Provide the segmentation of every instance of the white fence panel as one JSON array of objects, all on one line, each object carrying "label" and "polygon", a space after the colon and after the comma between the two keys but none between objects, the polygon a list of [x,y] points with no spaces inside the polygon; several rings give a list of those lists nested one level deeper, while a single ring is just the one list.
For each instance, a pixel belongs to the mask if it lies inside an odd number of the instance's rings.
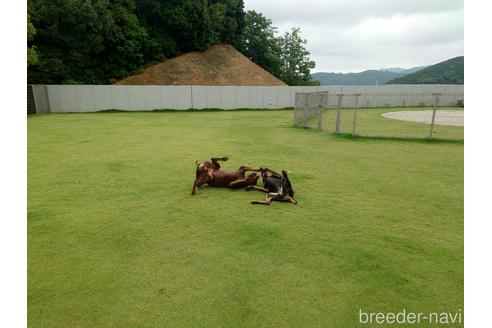
[{"label": "white fence panel", "polygon": [[76,93],[76,88],[69,86],[60,86],[56,88],[48,87],[48,93],[51,100],[51,96],[50,91],[53,90],[56,96],[55,97],[56,101],[55,102],[58,107],[60,111],[66,110],[72,112],[78,112],[78,99]]},{"label": "white fence panel", "polygon": [[130,102],[128,87],[124,87],[122,88],[118,86],[111,86],[111,94],[112,104],[111,108],[107,108],[110,109],[114,109],[129,110]]},{"label": "white fence panel", "polygon": [[[113,108],[112,91],[112,86],[100,85],[102,86],[92,86],[93,88],[93,95],[95,103],[95,109],[98,110],[104,110],[111,109]],[[86,110],[89,111],[91,110]]]},{"label": "white fence panel", "polygon": [[208,100],[207,91],[205,87],[201,86],[194,86],[192,87],[193,101],[193,108],[197,108],[199,109],[206,108],[207,106]]},{"label": "white fence panel", "polygon": [[230,109],[237,108],[237,87],[233,86],[222,86],[221,89],[221,107],[218,108],[226,108]]},{"label": "white fence panel", "polygon": [[277,87],[277,106],[273,108],[281,108],[292,107],[295,102],[295,93],[294,96],[294,101],[291,100],[291,95],[290,88],[288,87]]},{"label": "white fence panel", "polygon": [[263,90],[263,101],[262,108],[279,108],[278,103],[279,103],[278,96],[279,98],[280,89],[275,87],[264,87]]},{"label": "white fence panel", "polygon": [[128,109],[133,110],[144,110],[146,109],[145,104],[145,91],[146,86],[132,86],[128,88],[127,89],[129,102],[128,107]]},{"label": "white fence panel", "polygon": [[161,90],[161,109],[179,109],[177,110],[189,109],[193,107],[193,102],[191,97],[192,91],[190,86],[160,86]]},{"label": "white fence panel", "polygon": [[235,95],[236,103],[236,107],[234,108],[250,108],[250,87],[246,86],[240,88],[236,87],[233,87],[233,88]]},{"label": "white fence panel", "polygon": [[[337,94],[352,94],[361,93],[367,95],[359,105],[378,105],[386,101],[388,105],[398,105],[397,101],[402,102],[397,95],[410,94],[430,94],[434,93],[453,94],[463,93],[464,85],[395,85],[373,86],[295,86],[291,87],[285,86],[137,86],[112,85],[36,85],[33,90],[41,90],[46,87],[47,102],[50,106],[45,106],[51,112],[91,112],[111,109],[126,110],[136,110],[175,109],[180,110],[194,108],[198,109],[211,108],[229,109],[246,108],[268,108],[275,109],[295,106],[295,92],[320,92],[325,91],[329,92],[328,107],[336,107],[338,103]],[[352,107],[353,97],[343,97],[344,106]],[[443,104],[454,101],[456,99],[443,97]],[[382,98],[387,95],[388,99]]]},{"label": "white fence panel", "polygon": [[264,105],[264,87],[254,86],[252,86],[248,88],[250,89],[249,98],[250,104],[249,108],[265,108]]},{"label": "white fence panel", "polygon": [[89,111],[94,108],[96,108],[96,105],[94,93],[94,86],[88,85],[81,85],[80,87],[75,89],[78,102],[77,111],[80,112],[85,112]]},{"label": "white fence panel", "polygon": [[160,86],[148,86],[143,89],[145,100],[145,109],[148,110],[160,109],[161,107],[161,97]]}]

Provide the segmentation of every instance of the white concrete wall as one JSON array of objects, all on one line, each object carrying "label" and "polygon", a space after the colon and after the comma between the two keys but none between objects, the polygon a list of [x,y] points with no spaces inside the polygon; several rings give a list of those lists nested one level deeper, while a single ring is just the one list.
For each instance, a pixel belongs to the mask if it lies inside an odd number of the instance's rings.
[{"label": "white concrete wall", "polygon": [[394,85],[372,86],[328,86],[306,87],[269,86],[149,86],[101,85],[36,85],[33,90],[46,88],[49,111],[57,113],[68,112],[92,112],[112,109],[138,111],[142,110],[169,109],[183,110],[193,108],[199,109],[210,108],[230,109],[247,108],[268,108],[275,109],[295,106],[295,92],[304,92],[329,91],[331,104],[337,98],[330,96],[339,93],[403,94],[434,93],[447,93],[458,94],[463,93],[463,85]]}]

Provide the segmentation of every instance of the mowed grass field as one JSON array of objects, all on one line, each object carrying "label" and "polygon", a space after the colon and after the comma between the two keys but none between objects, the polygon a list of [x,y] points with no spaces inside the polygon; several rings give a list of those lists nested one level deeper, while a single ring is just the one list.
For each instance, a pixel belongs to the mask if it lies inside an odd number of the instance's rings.
[{"label": "mowed grass field", "polygon": [[[28,117],[28,322],[31,327],[358,327],[358,309],[368,312],[456,312],[463,308],[463,143],[391,140],[349,139],[293,127],[293,111],[274,111],[51,114]],[[194,160],[229,155],[222,168],[234,169],[241,165],[266,166],[277,171],[288,169],[299,205],[274,202],[271,206],[250,205],[250,200],[265,199],[262,192],[202,187],[194,197],[190,195],[195,173]]]}]

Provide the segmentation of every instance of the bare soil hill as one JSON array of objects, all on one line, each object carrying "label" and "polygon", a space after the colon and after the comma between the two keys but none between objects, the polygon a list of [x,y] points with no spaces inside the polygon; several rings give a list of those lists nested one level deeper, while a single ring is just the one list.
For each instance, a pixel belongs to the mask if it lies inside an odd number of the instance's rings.
[{"label": "bare soil hill", "polygon": [[115,84],[132,85],[237,85],[260,86],[285,86],[286,84],[256,64],[251,61],[230,45],[215,45],[203,52],[190,52],[165,61],[147,68],[142,73],[130,76],[119,81]]}]

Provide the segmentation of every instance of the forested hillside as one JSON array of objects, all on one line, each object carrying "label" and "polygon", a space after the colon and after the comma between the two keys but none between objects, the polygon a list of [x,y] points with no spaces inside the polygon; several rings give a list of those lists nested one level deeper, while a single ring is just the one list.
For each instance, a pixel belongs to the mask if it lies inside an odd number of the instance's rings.
[{"label": "forested hillside", "polygon": [[110,83],[141,67],[145,63],[162,60],[187,51],[207,49],[209,45],[216,43],[236,44],[244,23],[243,0],[217,0],[213,1],[199,0],[116,0],[112,1],[102,0],[28,0],[29,19],[36,31],[31,43],[35,48],[38,58],[37,64],[28,66],[28,81],[34,83]]},{"label": "forested hillside", "polygon": [[315,66],[304,46],[307,42],[300,37],[300,30],[295,28],[279,37],[272,22],[260,13],[244,11],[243,0],[44,0],[28,0],[28,83],[55,84],[110,84],[133,73],[138,73],[148,66],[190,51],[203,51],[215,44],[230,44],[253,61],[288,84],[299,85],[310,83],[310,69]]},{"label": "forested hillside", "polygon": [[401,74],[389,71],[375,70],[367,70],[362,72],[356,73],[329,73],[321,72],[312,74],[312,78],[315,80],[320,81],[320,85],[369,85],[384,84],[388,81],[397,77],[404,76]]},{"label": "forested hillside", "polygon": [[464,56],[459,56],[425,68],[414,73],[388,81],[387,84],[464,84]]},{"label": "forested hillside", "polygon": [[385,68],[379,70],[383,71],[387,71],[401,74],[405,74],[405,75],[413,73],[426,67],[428,66],[417,66],[419,67],[414,67],[406,69],[405,68],[397,67]]}]

